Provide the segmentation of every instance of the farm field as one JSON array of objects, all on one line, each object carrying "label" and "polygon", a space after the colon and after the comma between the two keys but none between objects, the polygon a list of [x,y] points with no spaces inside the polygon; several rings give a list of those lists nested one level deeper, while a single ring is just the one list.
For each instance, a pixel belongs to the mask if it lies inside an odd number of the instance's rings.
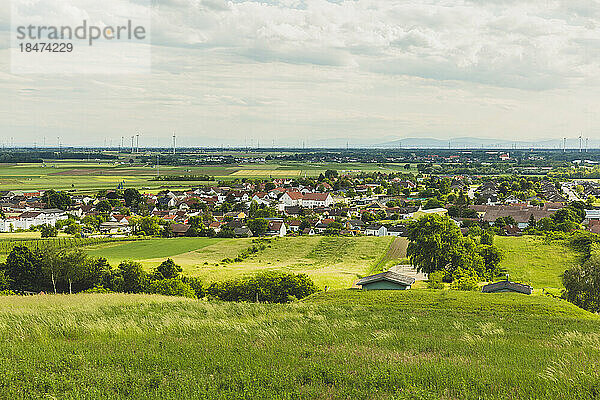
[{"label": "farm field", "polygon": [[[0,190],[67,190],[79,192],[92,192],[101,189],[116,188],[123,180],[126,187],[146,188],[156,189],[163,187],[190,187],[209,183],[205,181],[153,181],[157,174],[155,166],[143,166],[103,161],[71,160],[66,162],[54,161],[44,163],[0,164]],[[306,176],[317,176],[329,169],[335,169],[341,172],[356,173],[364,171],[392,172],[399,171],[407,172],[403,164],[358,164],[285,162],[287,163],[266,162],[261,164],[255,164],[192,166],[160,166],[160,175],[206,175],[213,176],[218,180],[231,180],[237,178],[278,178]]]},{"label": "farm field", "polygon": [[562,242],[556,241],[548,243],[541,238],[529,236],[515,237],[506,237],[496,236],[494,240],[495,244],[504,251],[506,257],[500,265],[507,270],[512,280],[522,281],[531,285],[536,289],[549,288],[562,288],[561,275],[564,271],[578,263],[579,254]]},{"label": "farm field", "polygon": [[553,298],[512,294],[490,294],[424,290],[367,292],[344,290],[319,293],[302,301],[286,305],[243,303],[222,303],[153,295],[100,294],[17,296],[0,297],[0,336],[4,345],[0,347],[1,398],[122,399],[316,399],[506,399],[596,399],[600,381],[600,346],[600,317]]},{"label": "farm field", "polygon": [[397,239],[397,245],[390,247],[394,239],[390,237],[339,237],[304,236],[277,238],[269,243],[266,248],[239,262],[223,263],[223,259],[235,257],[253,244],[253,239],[219,239],[197,238],[154,239],[137,242],[123,243],[112,243],[86,248],[89,255],[106,257],[113,266],[125,259],[140,261],[147,269],[152,269],[169,257],[184,268],[184,274],[200,277],[207,282],[216,281],[247,275],[266,270],[273,270],[308,274],[319,287],[348,288],[359,278],[375,270],[387,269],[406,255],[406,239]]}]

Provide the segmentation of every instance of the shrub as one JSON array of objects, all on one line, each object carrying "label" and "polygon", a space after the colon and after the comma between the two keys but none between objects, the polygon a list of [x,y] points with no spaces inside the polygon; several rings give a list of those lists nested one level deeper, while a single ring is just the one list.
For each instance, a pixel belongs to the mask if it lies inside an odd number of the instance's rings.
[{"label": "shrub", "polygon": [[444,271],[435,271],[437,272],[430,273],[428,276],[427,287],[430,289],[444,289],[445,285],[443,283],[444,275],[445,275]]},{"label": "shrub", "polygon": [[42,238],[55,237],[56,237],[58,232],[56,228],[53,225],[43,224],[40,229]]},{"label": "shrub", "polygon": [[111,293],[113,292],[109,289],[102,286],[96,286],[94,287],[83,291],[83,293]]},{"label": "shrub", "polygon": [[195,295],[197,298],[201,298],[205,296],[204,288],[202,282],[199,278],[193,277],[186,277],[184,276],[181,278],[183,282],[189,285],[194,291]]},{"label": "shrub", "polygon": [[179,296],[184,297],[195,298],[196,294],[193,288],[188,283],[184,283],[181,279],[175,278],[165,279],[153,281],[148,288],[148,293],[164,295],[169,296]]},{"label": "shrub", "polygon": [[479,289],[478,281],[479,283],[480,279],[475,270],[459,268],[454,271],[452,276],[453,280],[451,284],[451,288],[457,290],[470,291],[474,291]]},{"label": "shrub", "polygon": [[224,301],[258,301],[276,303],[286,303],[295,299],[300,299],[316,292],[317,289],[313,281],[306,274],[294,274],[275,272],[265,272],[252,277],[213,283],[207,288],[206,293],[209,295]]},{"label": "shrub", "polygon": [[182,271],[182,267],[174,263],[172,259],[168,258],[168,259],[164,261],[155,269],[154,274],[155,278],[159,280],[166,279],[177,278]]},{"label": "shrub", "polygon": [[451,284],[451,288],[456,290],[471,291],[475,291],[479,289],[478,280],[475,276],[463,276],[454,280]]}]

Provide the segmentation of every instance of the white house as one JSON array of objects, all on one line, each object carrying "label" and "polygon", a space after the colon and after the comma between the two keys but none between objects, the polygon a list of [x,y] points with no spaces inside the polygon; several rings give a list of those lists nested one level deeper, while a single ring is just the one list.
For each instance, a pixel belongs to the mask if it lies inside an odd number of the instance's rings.
[{"label": "white house", "polygon": [[592,220],[600,220],[600,210],[590,209],[589,210],[585,210],[585,221],[584,221],[587,225]]},{"label": "white house", "polygon": [[329,207],[333,202],[333,198],[330,193],[308,193],[303,196],[301,202],[302,206],[307,208],[324,207]]},{"label": "white house", "polygon": [[387,236],[387,229],[385,226],[378,224],[371,224],[365,228],[365,235],[370,236]]},{"label": "white house", "polygon": [[303,196],[300,192],[285,192],[281,197],[279,200],[284,206],[297,206],[301,205],[302,200]]},{"label": "white house", "polygon": [[46,209],[48,210],[34,211],[27,211],[16,217],[10,217],[6,219],[0,219],[0,232],[11,232],[19,229],[26,230],[30,229],[32,227],[46,224],[54,226],[58,220],[64,220],[68,218],[68,216],[65,211],[57,209]]},{"label": "white house", "polygon": [[267,230],[267,234],[270,235],[283,237],[287,234],[287,230],[284,222],[282,221],[269,221],[268,229]]}]

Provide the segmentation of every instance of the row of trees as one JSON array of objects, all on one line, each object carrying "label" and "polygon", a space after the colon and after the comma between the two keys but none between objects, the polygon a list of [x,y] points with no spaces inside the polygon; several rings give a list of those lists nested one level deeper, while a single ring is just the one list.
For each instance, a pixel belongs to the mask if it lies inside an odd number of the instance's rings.
[{"label": "row of trees", "polygon": [[576,232],[570,236],[570,243],[573,248],[583,253],[583,261],[581,265],[575,266],[568,269],[563,273],[562,278],[563,285],[565,289],[563,292],[563,298],[582,308],[593,312],[600,313],[600,236],[587,232]]},{"label": "row of trees", "polygon": [[227,301],[258,301],[283,303],[296,298],[301,298],[316,292],[316,285],[305,275],[299,275],[270,272],[243,279],[214,283],[205,288],[199,279],[182,275],[182,268],[171,259],[167,259],[150,272],[146,272],[140,263],[132,261],[124,261],[113,269],[106,259],[89,257],[79,249],[62,249],[51,247],[32,249],[25,246],[15,246],[8,256],[6,262],[0,265],[0,290],[6,293],[41,292],[59,293],[100,292],[148,293],[196,298],[209,297]]}]

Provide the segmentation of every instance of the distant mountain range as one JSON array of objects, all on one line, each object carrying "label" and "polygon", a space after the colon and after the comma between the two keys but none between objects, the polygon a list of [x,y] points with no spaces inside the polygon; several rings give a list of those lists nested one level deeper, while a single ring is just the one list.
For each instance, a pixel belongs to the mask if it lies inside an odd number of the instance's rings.
[{"label": "distant mountain range", "polygon": [[[482,138],[463,137],[448,139],[426,138],[411,137],[407,138],[400,138],[388,137],[386,138],[364,138],[359,139],[355,138],[349,139],[342,138],[316,139],[306,143],[306,148],[343,148],[347,147],[354,148],[398,148],[416,149],[420,148],[443,149],[517,149],[528,149],[532,148],[541,149],[563,149],[563,143],[561,139],[547,139],[532,141],[522,141]],[[566,149],[579,149],[579,138],[569,138],[566,142]],[[595,149],[600,148],[600,140],[589,138],[587,145],[589,149]],[[584,150],[586,145],[585,138],[582,142]]]},{"label": "distant mountain range", "polygon": [[[390,148],[418,148],[457,149],[478,149],[482,148],[487,149],[526,149],[530,148],[545,149],[562,149],[563,145],[562,140],[558,139],[551,139],[532,141],[519,141],[496,139],[480,138],[462,137],[460,138],[445,139],[425,138],[406,138],[383,142],[375,145],[373,147]],[[579,149],[579,138],[567,139],[566,144],[566,149]],[[587,144],[589,149],[600,147],[600,140],[594,139],[590,139]],[[584,138],[582,144],[585,149],[586,143]]]}]

